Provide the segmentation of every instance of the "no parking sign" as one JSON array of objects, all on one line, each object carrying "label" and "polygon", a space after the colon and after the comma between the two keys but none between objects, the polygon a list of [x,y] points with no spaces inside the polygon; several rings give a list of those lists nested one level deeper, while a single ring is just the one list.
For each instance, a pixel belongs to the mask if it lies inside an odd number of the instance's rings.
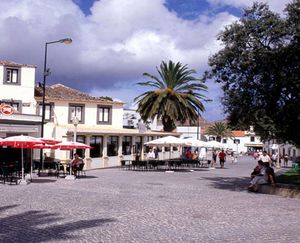
[{"label": "no parking sign", "polygon": [[5,104],[0,104],[0,114],[7,116],[9,116],[13,114],[15,110],[12,106]]}]

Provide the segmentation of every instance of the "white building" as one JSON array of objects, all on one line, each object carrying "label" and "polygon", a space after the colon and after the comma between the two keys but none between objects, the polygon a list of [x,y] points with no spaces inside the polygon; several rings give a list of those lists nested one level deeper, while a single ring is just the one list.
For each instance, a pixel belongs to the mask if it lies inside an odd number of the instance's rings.
[{"label": "white building", "polygon": [[[262,150],[264,145],[261,141],[260,136],[257,136],[254,131],[252,126],[249,131],[233,130],[232,133],[232,137],[230,137],[222,138],[221,142],[224,146],[227,149],[240,153],[252,152],[253,151]],[[207,135],[208,140],[216,140],[215,136]]]},{"label": "white building", "polygon": [[[46,87],[46,112],[45,137],[56,138],[54,139],[73,141],[74,137],[75,127],[72,120],[76,116],[80,122],[76,127],[76,141],[91,145],[93,149],[86,149],[84,155],[82,150],[76,150],[79,154],[92,162],[90,167],[97,168],[112,166],[118,166],[122,158],[132,159],[137,150],[143,154],[144,150],[144,143],[161,136],[170,135],[170,133],[159,132],[155,132],[147,130],[142,133],[137,129],[129,129],[123,128],[123,107],[124,103],[117,101],[113,101],[95,97],[89,95],[61,84],[58,84]],[[52,157],[60,158],[62,160],[67,160],[71,157],[67,151],[53,150],[49,152]],[[36,86],[36,93],[35,98],[40,105],[38,111],[41,116],[42,108],[42,88]]]},{"label": "white building", "polygon": [[[76,140],[91,145],[94,149],[84,151],[78,150],[77,152],[83,156],[87,161],[91,161],[91,168],[97,168],[119,165],[122,158],[132,158],[133,154],[138,150],[143,156],[144,148],[144,143],[159,137],[173,134],[171,133],[157,132],[148,130],[142,131],[138,129],[127,129],[123,128],[123,103],[119,101],[115,101],[94,97],[82,92],[60,84],[45,87],[46,88],[44,137],[65,141],[74,141],[75,127],[72,122],[75,115],[80,121],[77,127]],[[0,114],[0,137],[4,138],[8,136],[24,134],[40,138],[41,130],[42,98],[43,92],[41,87],[35,87],[35,71],[36,67],[32,65],[19,64],[11,62],[0,62],[0,97],[1,103],[6,107],[15,108],[12,115]],[[61,160],[70,160],[70,152],[61,150],[45,150],[48,156],[51,156]],[[39,151],[35,151],[37,159],[39,155]]]},{"label": "white building", "polygon": [[[0,107],[0,137],[3,138],[16,135],[28,135],[36,137],[39,137],[41,125],[41,117],[36,114],[36,102],[34,97],[35,77],[35,72],[36,66],[20,64],[6,61],[0,61],[0,102],[0,106],[8,108],[12,112],[5,113]],[[0,148],[3,152],[0,151],[0,161],[2,156],[9,160],[19,160],[20,158],[19,150],[15,150],[11,151],[10,148]],[[30,157],[30,153],[25,150],[25,157]],[[6,158],[6,154],[10,154],[11,158]]]}]

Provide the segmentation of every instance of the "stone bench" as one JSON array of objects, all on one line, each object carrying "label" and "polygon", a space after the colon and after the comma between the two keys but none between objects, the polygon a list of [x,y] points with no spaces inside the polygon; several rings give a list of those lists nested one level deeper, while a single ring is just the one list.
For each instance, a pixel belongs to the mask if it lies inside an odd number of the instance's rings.
[{"label": "stone bench", "polygon": [[300,190],[299,186],[277,183],[275,187],[271,186],[273,185],[267,184],[259,185],[258,190],[259,193],[269,194],[282,196],[285,197],[297,198],[300,199]]}]

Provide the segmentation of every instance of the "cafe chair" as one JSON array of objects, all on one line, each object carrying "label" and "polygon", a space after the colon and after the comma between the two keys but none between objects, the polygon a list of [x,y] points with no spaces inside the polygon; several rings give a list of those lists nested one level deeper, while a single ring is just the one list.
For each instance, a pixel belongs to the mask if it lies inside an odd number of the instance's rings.
[{"label": "cafe chair", "polygon": [[80,164],[77,170],[77,177],[81,177],[82,176],[86,177],[86,172],[84,168],[84,164],[85,165],[83,162],[82,164]]}]

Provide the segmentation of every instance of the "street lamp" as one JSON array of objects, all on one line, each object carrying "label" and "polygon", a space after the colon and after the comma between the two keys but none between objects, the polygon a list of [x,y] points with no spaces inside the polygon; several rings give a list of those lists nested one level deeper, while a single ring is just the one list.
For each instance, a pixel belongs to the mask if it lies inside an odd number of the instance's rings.
[{"label": "street lamp", "polygon": [[[77,135],[77,127],[80,121],[79,120],[75,115],[72,119],[72,122],[74,126],[74,136],[73,140],[75,144],[76,141]],[[65,177],[65,179],[70,180],[75,180],[76,178],[73,174],[72,176],[72,172],[71,163],[69,167],[70,173],[70,174]],[[74,149],[73,154],[76,153],[76,149]]]},{"label": "street lamp", "polygon": [[44,65],[43,80],[43,84],[42,89],[43,87],[42,102],[42,123],[41,132],[41,136],[43,139],[44,131],[45,111],[45,101],[46,77],[50,75],[50,69],[47,69],[47,48],[49,44],[59,43],[70,44],[72,43],[72,39],[68,38],[67,38],[59,40],[48,42],[45,43],[45,48]]},{"label": "street lamp", "polygon": [[[47,48],[49,44],[59,43],[70,44],[72,43],[72,39],[68,38],[64,38],[56,41],[47,42],[45,43],[45,47],[44,66],[43,79],[43,83],[42,90],[43,88],[42,99],[42,112],[41,131],[41,135],[42,139],[44,136],[44,132],[45,114],[45,102],[46,84],[46,77],[50,75],[50,71],[49,67],[47,70]],[[41,162],[43,162],[43,151],[41,148],[40,157]]]}]

